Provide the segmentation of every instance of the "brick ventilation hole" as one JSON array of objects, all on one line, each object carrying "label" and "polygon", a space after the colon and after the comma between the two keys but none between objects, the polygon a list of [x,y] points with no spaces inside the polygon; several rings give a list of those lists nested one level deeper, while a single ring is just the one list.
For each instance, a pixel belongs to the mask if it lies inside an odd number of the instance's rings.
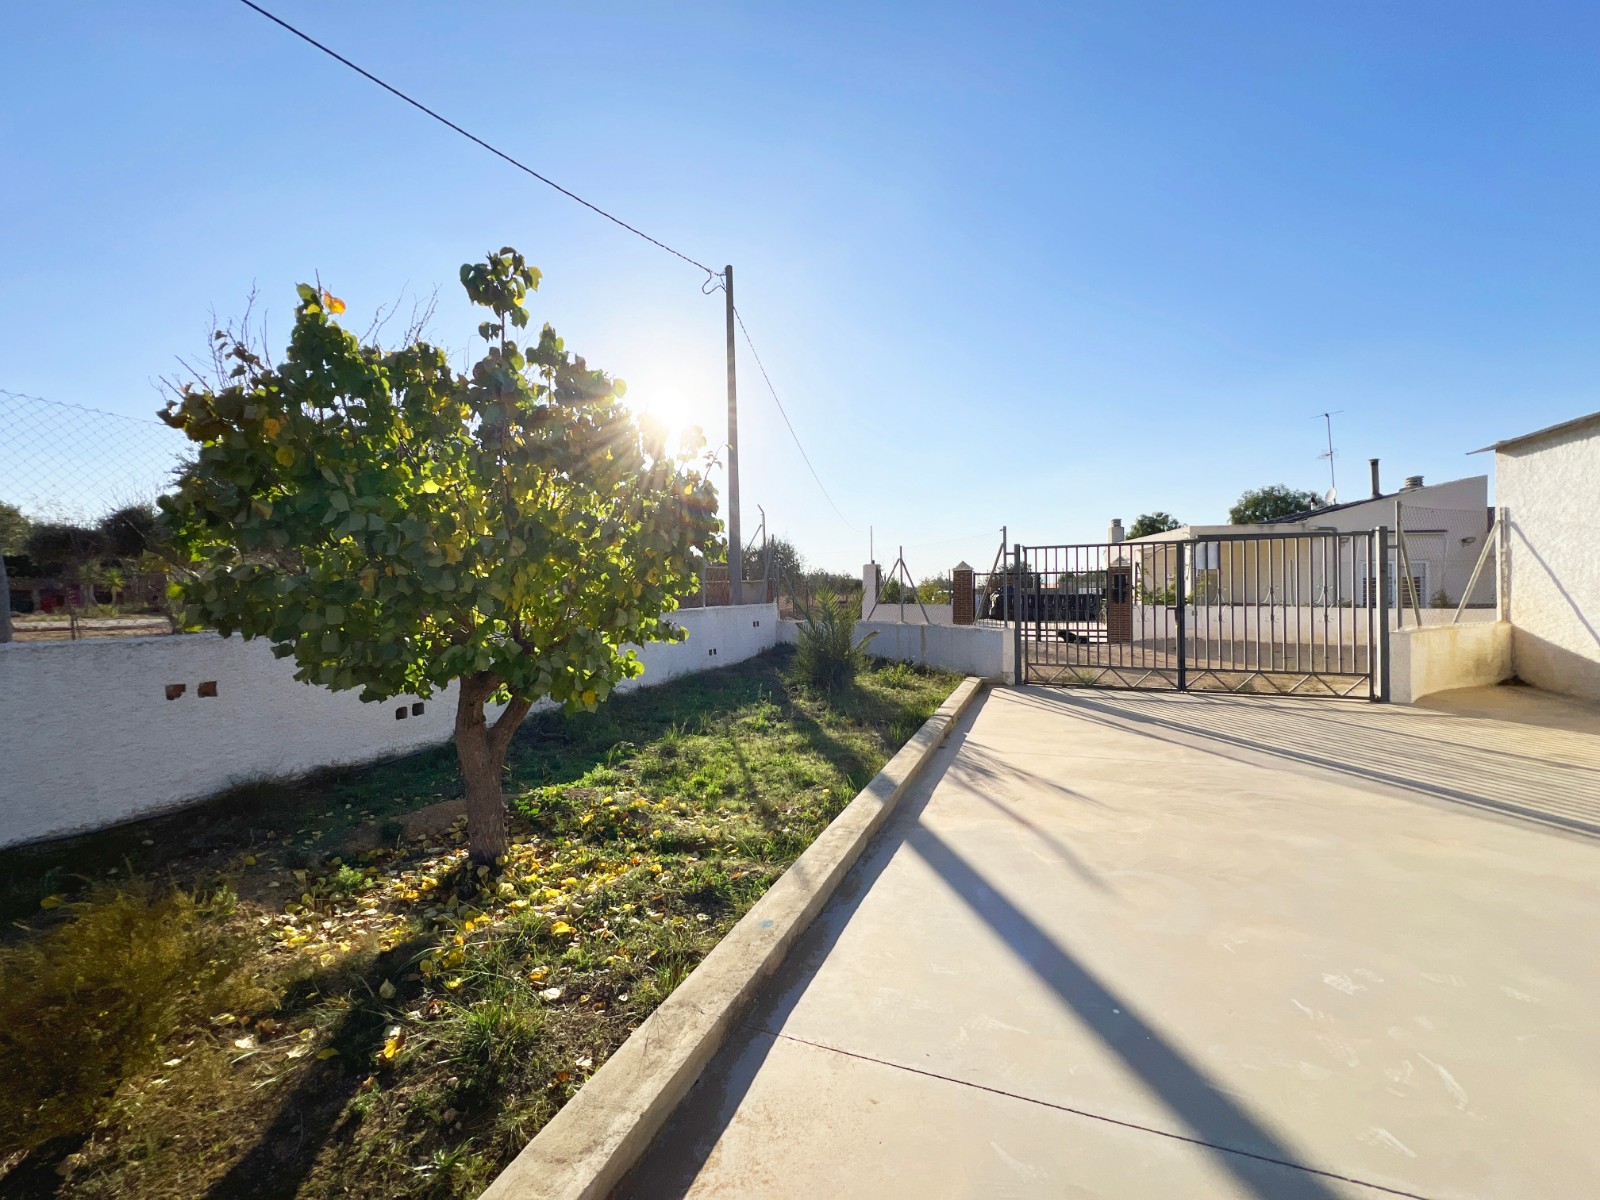
[{"label": "brick ventilation hole", "polygon": [[409,714],[406,706],[402,705],[395,710],[395,720],[402,720],[407,718]]},{"label": "brick ventilation hole", "polygon": [[414,716],[421,716],[424,712],[424,703],[419,701],[412,704],[410,712]]},{"label": "brick ventilation hole", "polygon": [[215,698],[218,694],[218,685],[216,680],[199,682],[197,690],[197,696],[204,698]]},{"label": "brick ventilation hole", "polygon": [[708,651],[708,656],[716,656],[718,651],[714,648],[710,648]]},{"label": "brick ventilation hole", "polygon": [[184,695],[187,689],[186,684],[171,684],[165,685],[165,696],[168,701],[172,701],[177,699]]},{"label": "brick ventilation hole", "polygon": [[761,625],[759,620],[752,620],[752,627],[757,628]]}]

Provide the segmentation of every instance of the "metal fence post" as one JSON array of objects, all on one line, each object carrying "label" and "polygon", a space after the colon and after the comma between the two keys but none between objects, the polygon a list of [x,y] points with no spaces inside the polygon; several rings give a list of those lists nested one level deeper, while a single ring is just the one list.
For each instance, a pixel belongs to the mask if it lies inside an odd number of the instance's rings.
[{"label": "metal fence post", "polygon": [[1175,587],[1177,646],[1177,687],[1180,692],[1187,691],[1186,645],[1186,615],[1185,544],[1178,541],[1175,545],[1176,557],[1176,582]]},{"label": "metal fence post", "polygon": [[1023,682],[1021,591],[1020,565],[1022,557],[1022,545],[1018,542],[1014,547],[1014,555],[1011,572],[1002,577],[1007,610],[1013,621],[1014,679],[1015,686],[1021,686]]},{"label": "metal fence post", "polygon": [[[1389,602],[1387,584],[1388,528],[1380,525],[1374,532],[1376,565],[1380,573],[1377,581],[1375,609],[1369,606],[1369,630],[1373,612],[1376,616],[1376,647],[1373,666],[1377,671],[1377,702],[1390,703],[1390,649]],[[1369,570],[1369,582],[1374,577]]]}]

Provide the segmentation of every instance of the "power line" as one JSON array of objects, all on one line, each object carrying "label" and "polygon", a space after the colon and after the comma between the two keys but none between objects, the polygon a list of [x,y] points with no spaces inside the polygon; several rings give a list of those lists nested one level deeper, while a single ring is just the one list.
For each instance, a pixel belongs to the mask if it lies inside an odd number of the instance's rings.
[{"label": "power line", "polygon": [[853,531],[859,533],[859,529],[851,523],[831,497],[805,450],[761,360],[739,310],[735,306],[734,313],[747,344],[771,395],[802,457],[821,491],[843,523]]},{"label": "power line", "polygon": [[[708,279],[702,290],[712,290],[722,274],[635,227],[557,183],[405,93],[251,0],[239,0],[247,7],[442,124],[520,170],[624,229],[706,273]],[[740,314],[735,310],[735,315],[770,393],[815,481],[840,519],[853,531],[860,532],[845,516],[827,490],[805,450],[767,373]]]},{"label": "power line", "polygon": [[719,273],[619,218],[550,179],[403,92],[251,0],[239,0],[246,6],[437,121],[522,171],[615,224],[714,277]]}]

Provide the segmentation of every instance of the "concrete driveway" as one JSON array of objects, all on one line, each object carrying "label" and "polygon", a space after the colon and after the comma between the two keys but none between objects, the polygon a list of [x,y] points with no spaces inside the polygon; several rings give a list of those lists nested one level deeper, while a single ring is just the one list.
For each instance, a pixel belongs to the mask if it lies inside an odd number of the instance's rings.
[{"label": "concrete driveway", "polygon": [[967,717],[623,1188],[623,1196],[770,1197],[1587,1197],[1600,1191],[1600,713],[1519,688],[1450,693],[1429,709],[1251,697],[1032,690],[995,690]]}]

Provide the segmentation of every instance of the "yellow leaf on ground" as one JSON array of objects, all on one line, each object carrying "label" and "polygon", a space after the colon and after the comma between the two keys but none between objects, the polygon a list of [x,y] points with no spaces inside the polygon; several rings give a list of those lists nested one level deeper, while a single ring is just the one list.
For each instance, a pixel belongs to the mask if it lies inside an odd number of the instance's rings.
[{"label": "yellow leaf on ground", "polygon": [[338,1055],[338,1050],[329,1046],[318,1052],[316,1056],[317,1060],[326,1060]]},{"label": "yellow leaf on ground", "polygon": [[576,932],[574,928],[566,922],[558,920],[551,926],[551,932],[558,936],[569,935]]},{"label": "yellow leaf on ground", "polygon": [[40,907],[44,909],[52,909],[60,906],[64,902],[61,896],[52,894],[43,898],[40,903]]}]

